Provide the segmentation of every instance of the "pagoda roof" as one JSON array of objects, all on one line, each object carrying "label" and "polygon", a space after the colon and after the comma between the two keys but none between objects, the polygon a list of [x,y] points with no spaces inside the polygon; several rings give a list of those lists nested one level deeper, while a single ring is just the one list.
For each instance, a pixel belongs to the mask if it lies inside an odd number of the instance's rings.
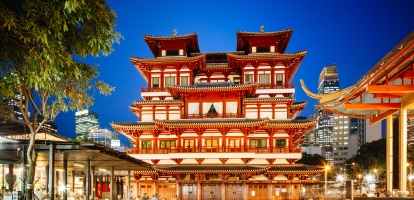
[{"label": "pagoda roof", "polygon": [[245,55],[239,55],[228,53],[228,57],[231,57],[237,60],[282,60],[298,59],[305,56],[307,54],[307,50],[297,52],[284,54],[276,53],[257,53]]},{"label": "pagoda roof", "polygon": [[290,114],[291,114],[290,118],[292,119],[296,118],[299,114],[304,108],[307,104],[307,102],[305,101],[303,102],[293,102],[295,103],[291,104],[290,109]]},{"label": "pagoda roof", "polygon": [[279,39],[280,48],[280,52],[284,53],[287,47],[287,45],[293,32],[293,29],[287,29],[278,31],[270,32],[252,32],[238,31],[236,32],[237,38],[237,51],[242,51],[249,52],[248,47],[249,49],[249,40],[247,40],[251,37],[263,37],[265,36],[270,37],[268,36],[273,37]]},{"label": "pagoda roof", "polygon": [[293,102],[294,100],[294,98],[292,97],[270,97],[268,98],[245,98],[244,97],[243,102],[284,102],[288,101],[289,102]]},{"label": "pagoda roof", "polygon": [[294,102],[291,106],[291,108],[305,107],[307,104],[307,102],[305,101],[301,102]]},{"label": "pagoda roof", "polygon": [[179,96],[180,93],[187,92],[185,93],[192,92],[216,92],[233,91],[237,91],[250,90],[249,94],[246,96],[252,96],[255,92],[256,88],[258,87],[258,83],[238,84],[233,83],[229,81],[227,82],[202,82],[187,86],[175,85],[166,86],[166,87],[170,92],[172,96]]},{"label": "pagoda roof", "polygon": [[145,41],[146,41],[154,56],[155,57],[159,57],[159,45],[166,41],[184,41],[187,45],[187,53],[190,54],[194,52],[200,52],[198,42],[198,34],[196,33],[192,33],[190,34],[178,36],[175,35],[171,36],[160,36],[144,35],[143,37]]},{"label": "pagoda roof", "polygon": [[324,172],[325,168],[322,166],[301,165],[300,165],[273,165],[275,166],[271,166],[267,172],[271,174],[286,174],[293,173],[291,174],[300,173],[304,173],[319,174]]},{"label": "pagoda roof", "polygon": [[196,57],[174,56],[163,57],[153,58],[142,58],[132,57],[131,55],[130,59],[139,72],[146,82],[148,82],[148,79],[150,75],[148,72],[152,69],[153,65],[154,67],[158,67],[160,68],[165,66],[165,64],[176,64],[193,63],[200,64],[204,59],[205,61],[205,55],[201,55]]},{"label": "pagoda roof", "polygon": [[134,101],[134,105],[144,105],[161,104],[184,104],[184,101],[180,100],[148,100],[150,101],[146,100],[141,100],[143,101]]},{"label": "pagoda roof", "polygon": [[300,128],[304,126],[309,126],[313,127],[319,121],[317,120],[292,120],[288,119],[286,120],[269,120],[269,123],[263,128]]},{"label": "pagoda roof", "polygon": [[214,174],[227,174],[250,173],[261,173],[266,171],[270,168],[266,166],[241,165],[174,165],[176,166],[160,167],[155,168],[156,171],[167,174],[172,173],[178,174],[183,173],[191,173]]}]

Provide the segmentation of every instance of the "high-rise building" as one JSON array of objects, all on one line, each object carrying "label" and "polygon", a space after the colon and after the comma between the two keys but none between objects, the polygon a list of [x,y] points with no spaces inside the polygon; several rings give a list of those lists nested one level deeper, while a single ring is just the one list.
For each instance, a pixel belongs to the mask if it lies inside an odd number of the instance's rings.
[{"label": "high-rise building", "polygon": [[[333,113],[331,113],[321,109],[318,109],[316,115],[318,119],[318,123],[316,127],[316,133],[315,142],[317,146],[324,148],[325,152],[324,156],[326,160],[332,162],[333,150]],[[326,94],[334,92],[339,90],[339,84],[338,71],[336,65],[328,65],[330,66],[325,66],[320,74],[318,82],[318,94]]]},{"label": "high-rise building", "polygon": [[139,117],[137,122],[124,122],[111,124],[114,129],[132,140],[135,147],[127,149],[126,153],[156,166],[152,172],[136,171],[133,175],[137,181],[136,194],[153,193],[149,188],[156,188],[159,195],[168,199],[177,195],[181,199],[299,199],[303,184],[310,183],[313,175],[325,173],[323,167],[297,165],[293,163],[302,157],[302,144],[305,140],[304,135],[318,122],[314,120],[296,118],[305,106],[307,102],[294,102],[295,87],[292,80],[306,52],[285,53],[293,30],[285,30],[273,32],[265,32],[263,27],[260,32],[237,32],[237,49],[232,52],[200,52],[197,33],[180,36],[174,35],[169,37],[143,36],[155,58],[130,58],[133,64],[148,83],[141,91],[142,101],[136,101],[129,109]]},{"label": "high-rise building", "polygon": [[98,143],[105,146],[111,147],[111,142],[113,133],[110,130],[106,129],[91,129],[89,134],[88,137],[88,138],[92,140],[93,142]]},{"label": "high-rise building", "polygon": [[94,112],[87,110],[82,110],[84,111],[79,111],[75,113],[76,127],[76,138],[84,138],[85,136],[87,139],[90,132],[90,130],[95,129],[99,129],[98,114],[95,112]]},{"label": "high-rise building", "polygon": [[[4,102],[9,106],[13,113],[12,114],[10,117],[16,120],[21,122],[25,122],[24,117],[23,119],[23,115],[21,112],[19,104],[20,99],[21,97],[23,101],[25,100],[25,96],[21,96],[22,95],[18,94],[19,93],[15,94],[13,99],[7,100],[3,100],[3,102]],[[25,105],[23,103],[23,109]],[[29,114],[30,116],[30,113]]]}]

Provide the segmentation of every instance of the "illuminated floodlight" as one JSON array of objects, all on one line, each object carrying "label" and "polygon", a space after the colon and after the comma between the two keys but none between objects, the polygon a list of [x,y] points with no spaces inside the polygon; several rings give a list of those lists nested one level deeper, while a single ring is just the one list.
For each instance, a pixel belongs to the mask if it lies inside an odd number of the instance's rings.
[{"label": "illuminated floodlight", "polygon": [[344,176],[340,175],[337,175],[337,180],[341,182],[344,181]]}]

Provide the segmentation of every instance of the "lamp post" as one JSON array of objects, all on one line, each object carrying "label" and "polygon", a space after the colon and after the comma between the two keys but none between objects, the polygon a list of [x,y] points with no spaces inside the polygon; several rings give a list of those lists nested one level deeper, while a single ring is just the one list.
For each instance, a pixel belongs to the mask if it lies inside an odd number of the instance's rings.
[{"label": "lamp post", "polygon": [[327,171],[328,171],[330,167],[331,166],[327,165],[325,167],[325,189],[324,187],[325,191],[325,199],[327,199]]},{"label": "lamp post", "polygon": [[346,164],[344,165],[345,167],[344,171],[345,175],[344,182],[344,189],[346,195],[346,187],[347,175],[346,171],[347,173],[347,166],[350,165],[352,166],[356,164],[353,162],[350,164]]},{"label": "lamp post", "polygon": [[359,184],[360,193],[362,193],[362,189],[361,182],[362,175],[360,174],[357,175],[359,182],[358,186]]}]

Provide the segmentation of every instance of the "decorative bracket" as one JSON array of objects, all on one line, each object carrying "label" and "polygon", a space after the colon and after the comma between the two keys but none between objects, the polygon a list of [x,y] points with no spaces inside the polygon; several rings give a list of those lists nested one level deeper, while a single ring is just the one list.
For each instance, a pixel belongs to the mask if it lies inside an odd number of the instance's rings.
[{"label": "decorative bracket", "polygon": [[253,161],[253,158],[241,158],[241,160],[242,160],[244,164],[248,164],[252,159]]},{"label": "decorative bracket", "polygon": [[269,164],[273,164],[276,159],[265,159],[267,160]]},{"label": "decorative bracket", "polygon": [[160,160],[161,159],[152,159],[151,162],[154,163],[152,164],[156,166]]},{"label": "decorative bracket", "polygon": [[171,160],[172,160],[177,164],[179,165],[183,160],[182,158],[171,158]]},{"label": "decorative bracket", "polygon": [[228,158],[219,158],[219,159],[223,165],[224,164],[227,162]]},{"label": "decorative bracket", "polygon": [[196,160],[198,164],[202,164],[202,163],[204,160],[204,158],[195,158],[195,160]]}]

